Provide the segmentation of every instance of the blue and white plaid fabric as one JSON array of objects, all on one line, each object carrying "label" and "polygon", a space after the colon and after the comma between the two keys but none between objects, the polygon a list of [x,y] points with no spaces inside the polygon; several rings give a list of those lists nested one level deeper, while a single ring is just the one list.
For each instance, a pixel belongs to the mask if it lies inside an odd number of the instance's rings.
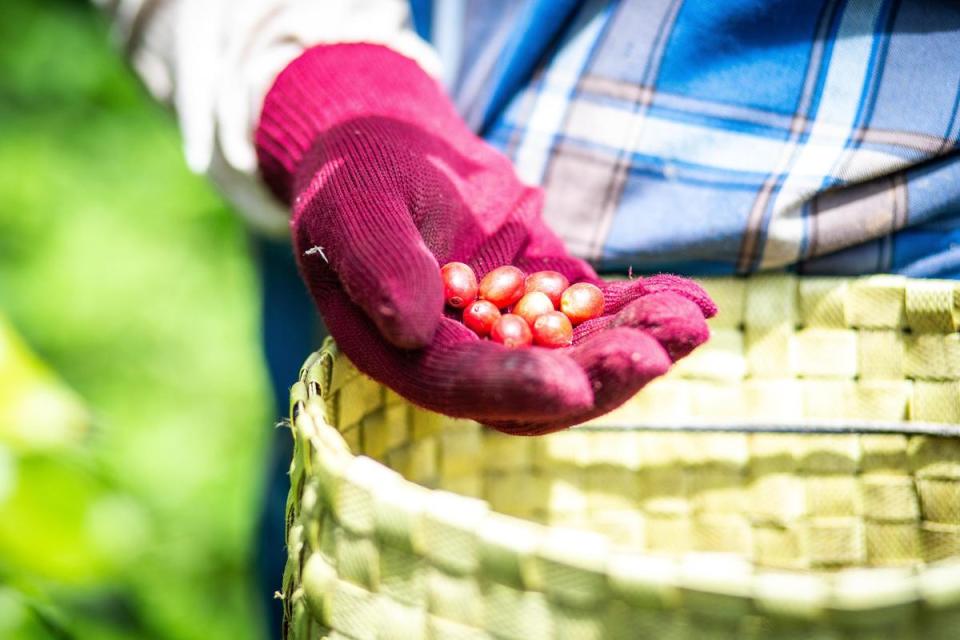
[{"label": "blue and white plaid fabric", "polygon": [[448,66],[450,90],[468,121],[490,141],[510,155],[522,177],[547,189],[546,218],[573,251],[606,269],[665,270],[690,274],[746,273],[762,269],[789,268],[805,273],[849,274],[891,272],[930,277],[960,277],[960,4],[953,0],[473,0],[413,0],[416,23],[436,44]]}]

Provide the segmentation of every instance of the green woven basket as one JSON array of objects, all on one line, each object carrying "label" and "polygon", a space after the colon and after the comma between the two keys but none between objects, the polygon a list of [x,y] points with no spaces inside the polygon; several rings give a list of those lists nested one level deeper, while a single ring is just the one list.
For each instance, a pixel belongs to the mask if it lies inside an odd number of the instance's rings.
[{"label": "green woven basket", "polygon": [[883,276],[857,279],[763,276],[704,280],[722,312],[711,322],[712,340],[616,412],[574,429],[540,438],[509,437],[469,422],[422,411],[357,372],[330,342],[307,360],[292,391],[291,406],[295,450],[287,515],[289,558],[283,585],[287,638],[465,638],[509,640],[631,638],[678,639],[767,638],[960,638],[960,436],[960,290],[954,283]]}]

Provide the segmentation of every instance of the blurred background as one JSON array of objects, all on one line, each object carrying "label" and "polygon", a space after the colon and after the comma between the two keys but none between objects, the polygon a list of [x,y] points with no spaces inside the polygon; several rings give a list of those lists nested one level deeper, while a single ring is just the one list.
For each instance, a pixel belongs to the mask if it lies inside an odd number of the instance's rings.
[{"label": "blurred background", "polygon": [[0,21],[0,638],[259,638],[264,629],[252,578],[255,527],[272,416],[259,343],[257,284],[244,227],[203,179],[186,171],[173,118],[149,99],[114,48],[100,16],[81,0],[3,0]]}]

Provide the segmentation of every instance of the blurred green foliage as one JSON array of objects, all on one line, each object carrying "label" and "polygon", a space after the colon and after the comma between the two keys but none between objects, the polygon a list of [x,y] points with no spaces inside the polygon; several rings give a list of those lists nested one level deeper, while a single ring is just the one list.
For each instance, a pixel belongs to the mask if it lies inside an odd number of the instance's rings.
[{"label": "blurred green foliage", "polygon": [[0,638],[258,638],[264,633],[250,572],[270,417],[259,345],[256,283],[243,226],[203,180],[186,172],[173,118],[148,98],[116,51],[101,17],[84,2],[4,0],[0,32],[0,311],[23,339],[0,335],[0,493]]}]

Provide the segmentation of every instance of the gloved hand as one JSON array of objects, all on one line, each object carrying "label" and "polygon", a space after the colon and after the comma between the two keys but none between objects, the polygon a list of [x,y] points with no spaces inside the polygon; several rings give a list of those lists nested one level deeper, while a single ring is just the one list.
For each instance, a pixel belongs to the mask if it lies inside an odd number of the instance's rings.
[{"label": "gloved hand", "polygon": [[[410,60],[381,46],[362,44],[323,45],[308,50],[282,72],[265,100],[256,140],[262,175],[277,195],[291,203],[293,243],[300,269],[334,340],[359,369],[420,406],[453,416],[473,418],[509,433],[544,433],[580,422],[615,408],[708,337],[705,319],[716,311],[704,290],[687,280],[666,275],[609,284],[602,282],[589,265],[568,255],[561,242],[541,221],[542,192],[519,182],[508,159],[468,130],[437,83]],[[514,350],[480,339],[444,309],[438,265],[455,260],[470,264],[480,277],[497,266],[512,264],[528,273],[548,269],[561,272],[572,282],[591,281],[605,290],[605,315],[576,327],[573,347],[554,350],[536,348]]]}]

